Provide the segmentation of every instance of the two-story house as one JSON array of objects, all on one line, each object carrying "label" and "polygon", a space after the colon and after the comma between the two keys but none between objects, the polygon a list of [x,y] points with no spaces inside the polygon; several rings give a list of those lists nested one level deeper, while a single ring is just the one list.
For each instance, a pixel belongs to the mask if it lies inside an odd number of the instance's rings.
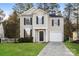
[{"label": "two-story house", "polygon": [[45,11],[44,10],[31,8],[32,9],[30,9],[26,11],[20,15],[20,37],[22,38],[30,36],[34,37],[33,38],[33,42],[52,42],[50,41],[57,42],[62,42],[64,39],[64,20],[62,16],[52,15],[54,14],[48,15],[50,14]]}]

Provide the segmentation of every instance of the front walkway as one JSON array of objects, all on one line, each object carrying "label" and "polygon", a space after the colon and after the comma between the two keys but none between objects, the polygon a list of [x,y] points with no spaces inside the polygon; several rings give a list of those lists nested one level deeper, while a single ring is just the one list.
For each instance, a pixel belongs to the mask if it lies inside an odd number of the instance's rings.
[{"label": "front walkway", "polygon": [[70,49],[66,48],[67,47],[63,44],[65,43],[59,42],[51,42],[49,43],[48,43],[46,47],[40,52],[38,56],[75,56],[68,50]]}]

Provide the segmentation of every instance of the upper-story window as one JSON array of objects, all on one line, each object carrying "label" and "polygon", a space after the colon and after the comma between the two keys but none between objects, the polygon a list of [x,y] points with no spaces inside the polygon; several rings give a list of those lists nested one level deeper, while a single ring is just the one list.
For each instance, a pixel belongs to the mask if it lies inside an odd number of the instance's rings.
[{"label": "upper-story window", "polygon": [[52,18],[52,26],[54,26],[54,20]]},{"label": "upper-story window", "polygon": [[58,19],[58,26],[60,26],[60,19]]},{"label": "upper-story window", "polygon": [[56,26],[60,26],[60,19],[56,20],[52,19],[52,23],[51,21],[53,27],[55,24]]},{"label": "upper-story window", "polygon": [[32,18],[24,18],[24,25],[32,25]]},{"label": "upper-story window", "polygon": [[36,24],[44,24],[44,16],[36,16]]}]

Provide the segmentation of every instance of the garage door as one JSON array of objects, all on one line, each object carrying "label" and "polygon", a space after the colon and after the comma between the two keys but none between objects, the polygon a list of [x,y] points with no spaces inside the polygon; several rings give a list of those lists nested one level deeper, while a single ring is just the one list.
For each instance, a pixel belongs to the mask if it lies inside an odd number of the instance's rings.
[{"label": "garage door", "polygon": [[56,42],[60,42],[63,41],[63,34],[62,33],[50,32],[50,41]]}]

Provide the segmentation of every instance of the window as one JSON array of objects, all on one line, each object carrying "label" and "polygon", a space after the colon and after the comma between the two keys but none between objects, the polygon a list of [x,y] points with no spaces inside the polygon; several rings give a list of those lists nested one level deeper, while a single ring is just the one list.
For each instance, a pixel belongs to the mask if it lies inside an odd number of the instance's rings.
[{"label": "window", "polygon": [[44,24],[44,16],[36,16],[36,24]]},{"label": "window", "polygon": [[60,24],[60,20],[58,18],[58,27]]},{"label": "window", "polygon": [[32,18],[28,19],[30,18],[24,18],[24,25],[28,24],[26,25],[32,25]]},{"label": "window", "polygon": [[44,24],[44,16],[42,16],[42,24]]},{"label": "window", "polygon": [[26,24],[29,25],[30,23],[29,19],[26,19]]},{"label": "window", "polygon": [[[24,38],[27,37],[32,37],[32,29],[30,29],[30,31],[27,30],[29,29],[25,30],[27,29],[24,29]],[[29,34],[27,33],[29,32]]]},{"label": "window", "polygon": [[54,20],[52,18],[52,26],[54,26]]},{"label": "window", "polygon": [[38,16],[36,16],[36,24],[38,24]]}]

